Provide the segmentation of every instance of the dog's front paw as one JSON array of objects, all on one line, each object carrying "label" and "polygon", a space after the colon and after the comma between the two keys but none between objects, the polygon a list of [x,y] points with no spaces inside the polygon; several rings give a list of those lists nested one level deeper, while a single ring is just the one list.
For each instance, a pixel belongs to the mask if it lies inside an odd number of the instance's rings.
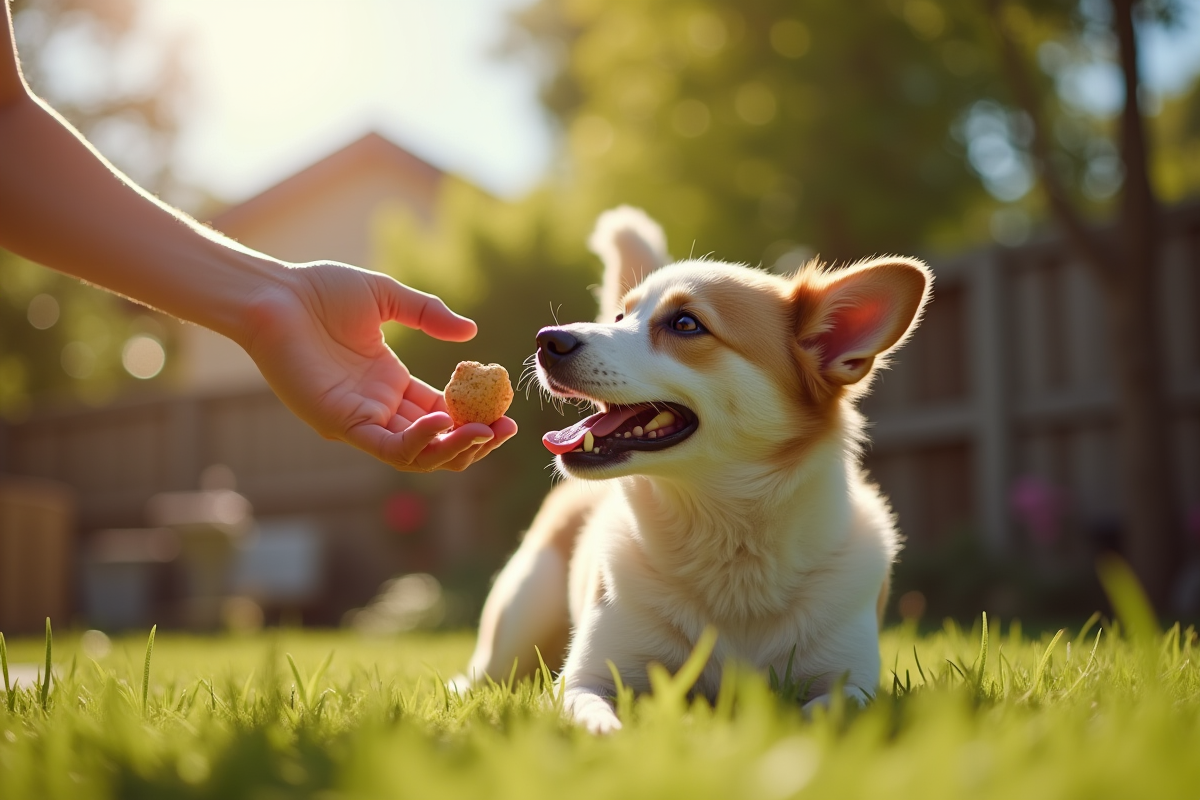
[{"label": "dog's front paw", "polygon": [[585,691],[581,692],[568,693],[564,699],[564,709],[574,722],[580,725],[593,735],[606,735],[621,729],[622,725],[609,701],[597,694]]},{"label": "dog's front paw", "polygon": [[474,688],[475,682],[465,674],[459,674],[446,681],[445,684],[447,691],[460,697],[464,697]]}]

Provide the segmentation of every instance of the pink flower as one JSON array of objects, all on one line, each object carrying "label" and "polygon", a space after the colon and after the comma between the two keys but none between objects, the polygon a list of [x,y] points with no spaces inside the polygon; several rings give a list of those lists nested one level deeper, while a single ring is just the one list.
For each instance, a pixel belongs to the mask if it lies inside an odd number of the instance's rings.
[{"label": "pink flower", "polygon": [[1012,486],[1009,499],[1012,509],[1020,521],[1027,526],[1035,543],[1044,547],[1050,546],[1059,539],[1062,532],[1062,518],[1066,503],[1064,493],[1056,487],[1039,477],[1027,475],[1017,479]]}]

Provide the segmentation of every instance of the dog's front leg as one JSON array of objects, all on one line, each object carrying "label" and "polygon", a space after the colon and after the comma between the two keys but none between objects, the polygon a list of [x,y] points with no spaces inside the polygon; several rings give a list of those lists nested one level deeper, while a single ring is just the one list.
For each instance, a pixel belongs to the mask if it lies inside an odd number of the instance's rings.
[{"label": "dog's front leg", "polygon": [[[594,734],[606,734],[620,729],[622,725],[615,712],[611,698],[615,696],[616,689],[609,663],[615,664],[623,680],[637,687],[645,683],[645,662],[637,653],[646,651],[646,637],[637,635],[645,626],[639,626],[619,604],[605,599],[586,610],[576,630],[560,679],[563,688],[564,710],[573,720]],[[643,650],[635,650],[640,644]]]},{"label": "dog's front leg", "polygon": [[811,687],[818,693],[804,704],[803,711],[808,715],[817,706],[829,708],[837,692],[860,707],[872,701],[879,682],[880,665],[877,617],[873,606],[865,607],[851,620],[839,627],[837,636],[831,637],[820,646],[807,653],[803,669],[809,674],[819,675]]}]

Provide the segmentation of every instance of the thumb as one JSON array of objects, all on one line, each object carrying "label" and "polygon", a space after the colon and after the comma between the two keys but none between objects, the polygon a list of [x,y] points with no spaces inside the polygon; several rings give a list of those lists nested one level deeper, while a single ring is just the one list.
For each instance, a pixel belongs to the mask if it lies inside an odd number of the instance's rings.
[{"label": "thumb", "polygon": [[410,288],[385,275],[376,274],[376,291],[385,319],[399,322],[407,327],[420,330],[437,339],[459,342],[472,339],[478,330],[474,321],[452,312],[439,297]]}]

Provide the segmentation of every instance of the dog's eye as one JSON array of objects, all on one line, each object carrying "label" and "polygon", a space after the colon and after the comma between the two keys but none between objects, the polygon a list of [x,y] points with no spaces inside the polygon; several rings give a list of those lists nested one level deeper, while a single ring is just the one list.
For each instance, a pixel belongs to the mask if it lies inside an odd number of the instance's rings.
[{"label": "dog's eye", "polygon": [[671,324],[672,329],[678,332],[691,333],[701,332],[702,328],[695,317],[689,313],[683,312],[678,314],[672,319]]},{"label": "dog's eye", "polygon": [[615,322],[619,323],[620,322],[622,321],[625,315],[622,313],[620,313],[616,315]]}]

